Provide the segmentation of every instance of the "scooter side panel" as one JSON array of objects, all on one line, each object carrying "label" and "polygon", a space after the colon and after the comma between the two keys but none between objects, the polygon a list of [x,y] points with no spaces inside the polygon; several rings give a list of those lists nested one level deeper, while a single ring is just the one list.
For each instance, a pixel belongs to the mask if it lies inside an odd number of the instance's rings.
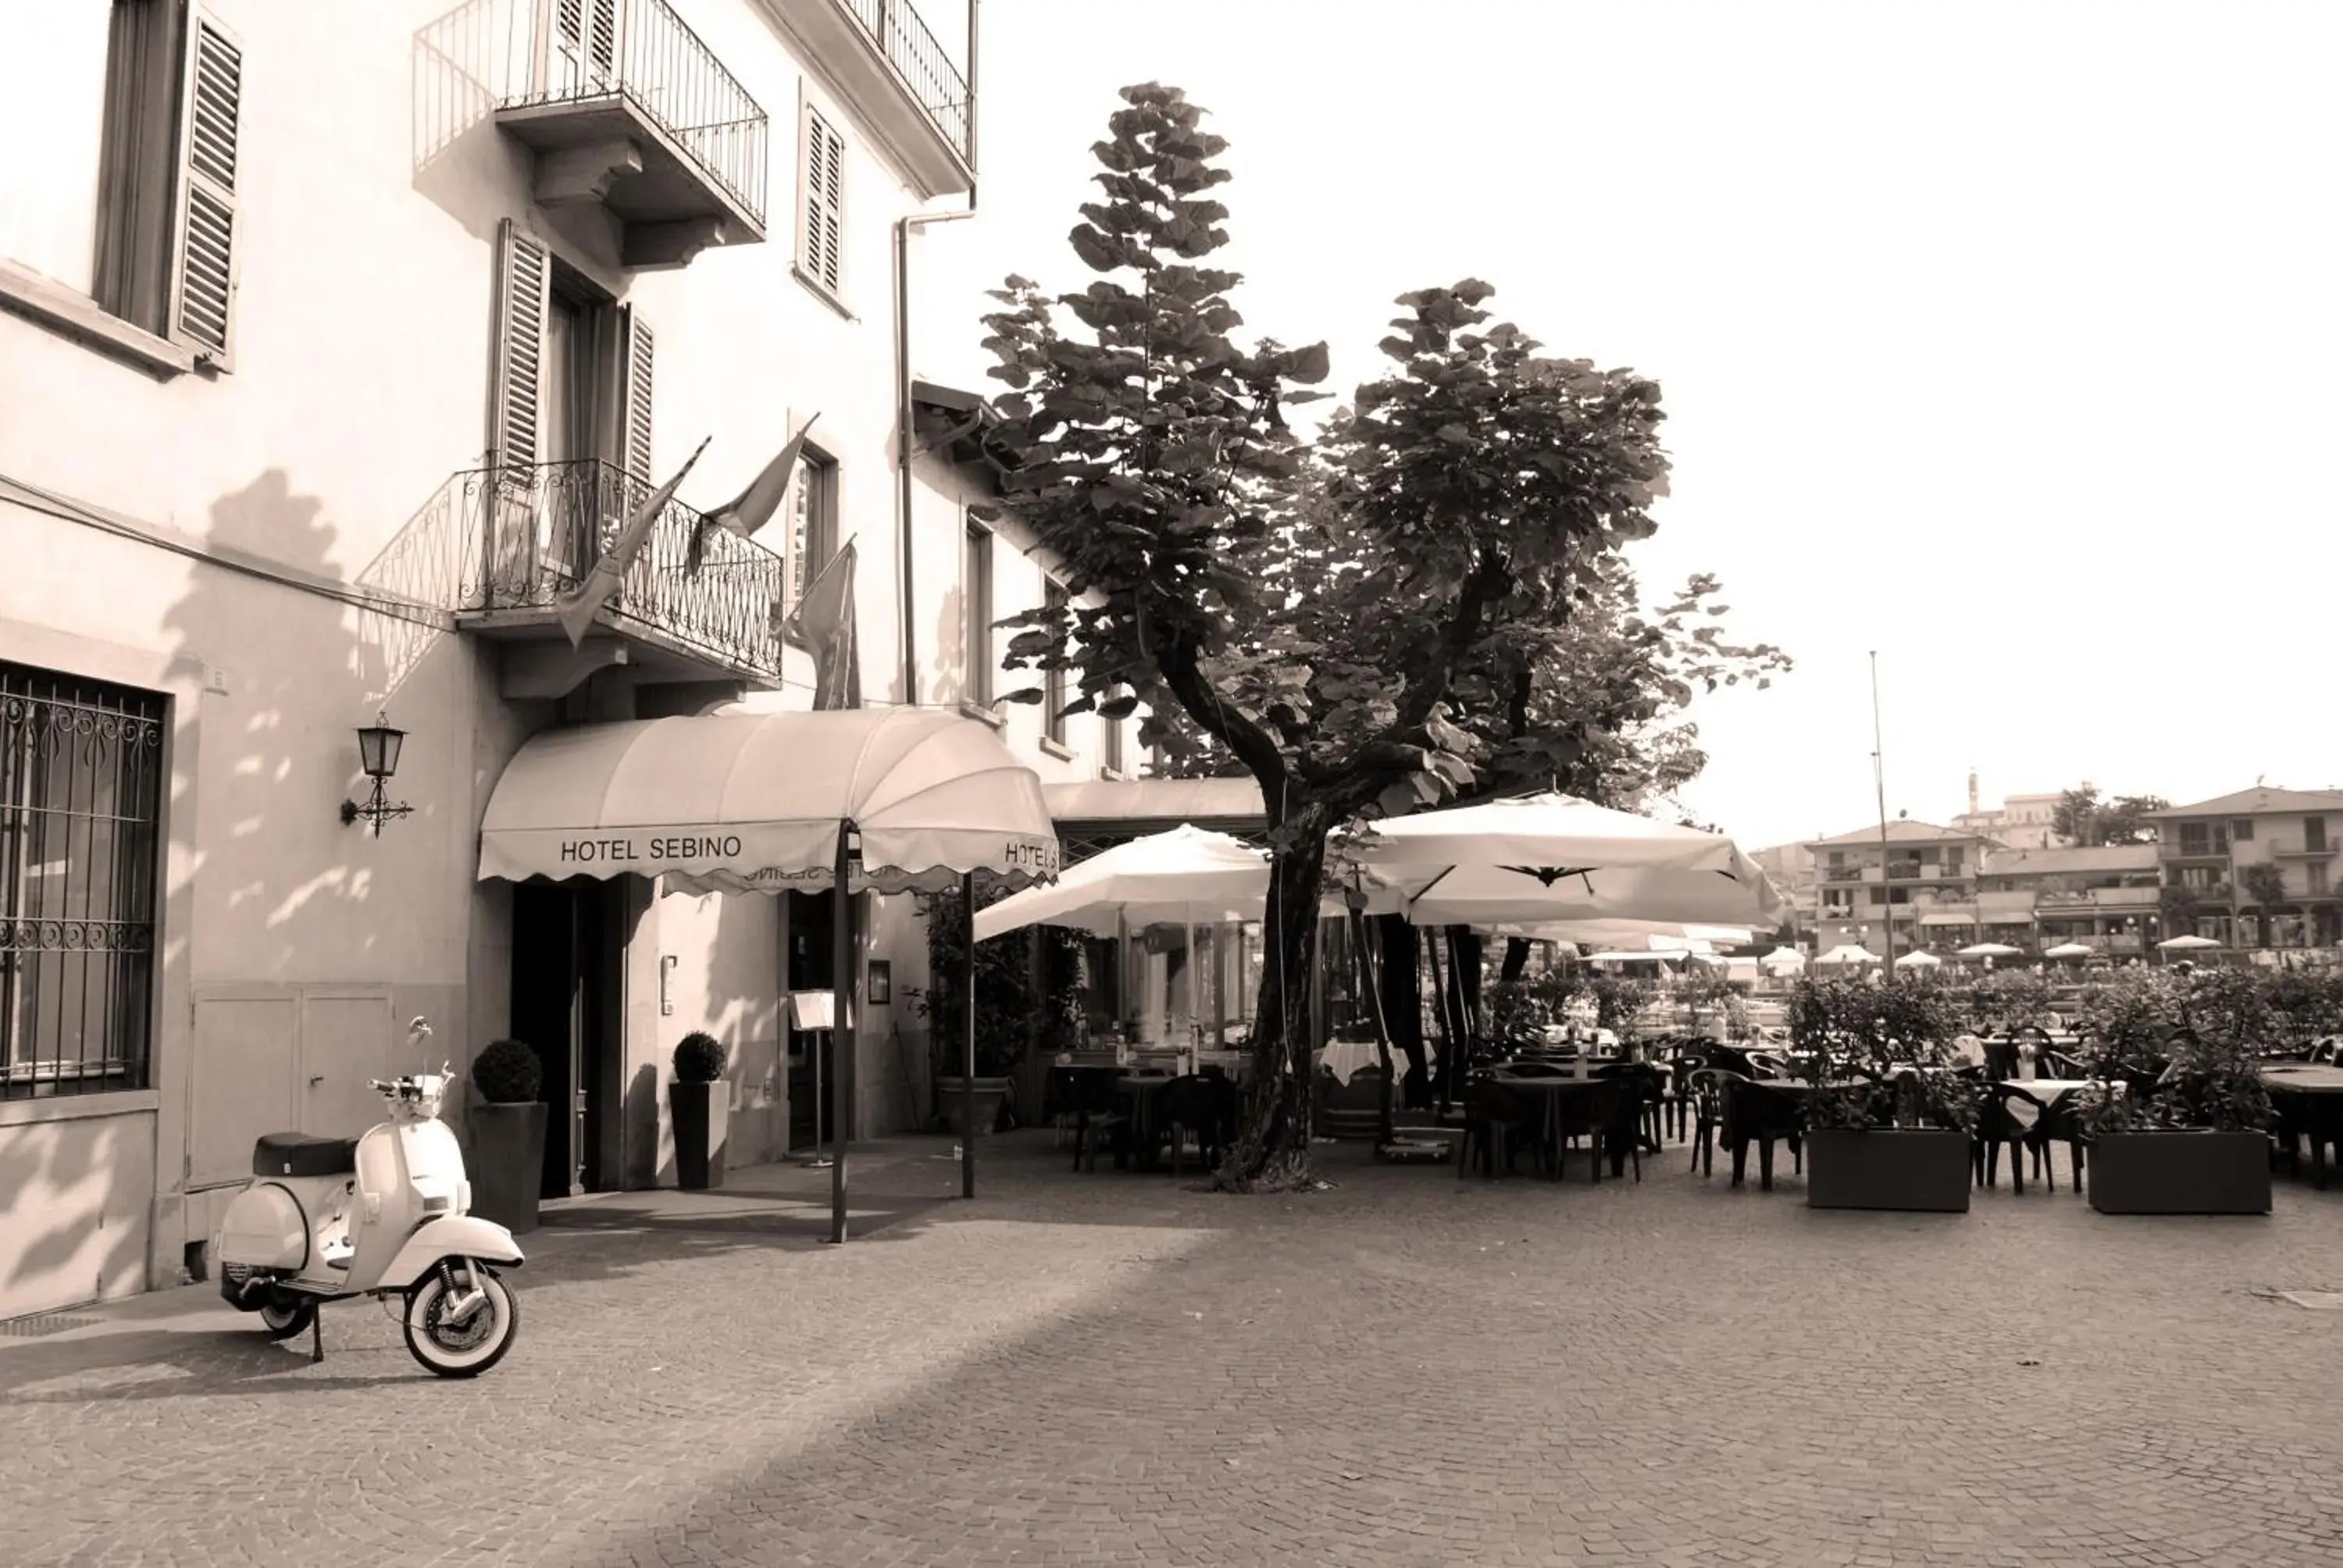
[{"label": "scooter side panel", "polygon": [[410,1237],[378,1280],[377,1289],[403,1292],[445,1258],[471,1258],[496,1264],[517,1265],[525,1258],[507,1228],[478,1217],[466,1215],[439,1218],[427,1222]]},{"label": "scooter side panel", "polygon": [[275,1182],[256,1182],[238,1194],[230,1203],[223,1218],[215,1254],[219,1262],[271,1270],[300,1271],[308,1261],[309,1239],[307,1221],[298,1202],[287,1189]]}]

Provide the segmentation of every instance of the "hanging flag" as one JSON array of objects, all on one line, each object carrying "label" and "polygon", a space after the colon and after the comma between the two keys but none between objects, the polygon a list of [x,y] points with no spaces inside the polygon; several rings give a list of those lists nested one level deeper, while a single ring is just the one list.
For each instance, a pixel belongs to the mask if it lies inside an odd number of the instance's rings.
[{"label": "hanging flag", "polygon": [[650,496],[631,514],[615,539],[577,589],[558,598],[555,608],[574,648],[578,646],[598,610],[621,584],[651,530],[708,443],[704,438],[675,476]]},{"label": "hanging flag", "polygon": [[860,695],[854,597],[856,546],[850,538],[817,575],[787,622],[788,629],[804,639],[812,650],[816,665],[815,707],[818,710],[860,707]]},{"label": "hanging flag", "polygon": [[779,454],[737,498],[705,514],[692,536],[687,552],[686,572],[696,576],[702,562],[706,538],[710,528],[721,528],[745,539],[770,522],[784,498],[803,448],[806,436],[820,415],[817,412],[785,445]]}]

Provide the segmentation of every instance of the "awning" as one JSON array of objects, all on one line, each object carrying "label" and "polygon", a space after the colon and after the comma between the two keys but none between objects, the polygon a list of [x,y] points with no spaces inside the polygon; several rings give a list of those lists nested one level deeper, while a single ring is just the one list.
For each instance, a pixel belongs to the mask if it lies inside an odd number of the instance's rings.
[{"label": "awning", "polygon": [[1920,917],[1919,924],[1924,927],[1969,927],[1977,923],[1977,919],[1974,915],[1938,912],[1924,914]]},{"label": "awning", "polygon": [[895,709],[712,715],[568,727],[539,733],[522,746],[496,785],[482,826],[478,878],[669,876],[670,886],[691,891],[817,891],[831,888],[840,823],[858,830],[861,859],[854,890],[945,890],[967,873],[1020,887],[1055,876],[1061,849],[1036,778],[984,723],[939,709]]}]

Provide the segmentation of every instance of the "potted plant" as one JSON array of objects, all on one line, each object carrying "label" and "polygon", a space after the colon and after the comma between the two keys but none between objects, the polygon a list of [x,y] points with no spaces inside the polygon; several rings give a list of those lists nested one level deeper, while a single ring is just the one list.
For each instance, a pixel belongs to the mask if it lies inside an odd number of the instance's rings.
[{"label": "potted plant", "polygon": [[[1037,1040],[1051,1054],[1081,1043],[1082,1017],[1080,990],[1080,933],[1042,926],[1014,931],[978,943],[975,953],[976,1076],[971,1086],[964,1075],[967,1020],[963,941],[969,918],[957,891],[924,897],[930,984],[914,995],[914,1010],[930,1027],[934,1125],[955,1132],[960,1128],[967,1091],[974,1088],[976,1131],[989,1135],[1009,1114],[1013,1072]],[[1008,888],[980,892],[980,907],[1007,895]]]},{"label": "potted plant", "polygon": [[2176,979],[2164,987],[2164,1000],[2178,1016],[2149,1020],[2146,996],[2127,990],[2107,1011],[2122,1015],[2128,1028],[2153,1040],[2155,1072],[2147,1072],[2130,1041],[2120,1034],[2096,1064],[2094,1083],[2079,1092],[2078,1118],[2090,1144],[2088,1198],[2095,1211],[2114,1214],[2266,1214],[2272,1205],[2268,1127],[2274,1111],[2260,1068],[2260,1043],[2272,1023],[2262,979],[2252,970],[2220,969]]},{"label": "potted plant", "polygon": [[689,1191],[721,1188],[725,1175],[730,1086],[723,1077],[729,1060],[726,1048],[710,1034],[696,1030],[684,1037],[673,1052],[669,1098],[676,1148],[679,1187]]},{"label": "potted plant", "polygon": [[467,1109],[473,1147],[467,1171],[472,1192],[471,1211],[519,1235],[537,1229],[543,1181],[548,1109],[541,1100],[542,1065],[535,1048],[516,1040],[498,1039],[483,1047],[471,1064],[470,1080],[478,1095]]},{"label": "potted plant", "polygon": [[1953,1071],[1946,1044],[1956,1030],[1956,1015],[1941,988],[1916,977],[1892,977],[1879,982],[1846,978],[1802,979],[1794,988],[1788,1014],[1794,1046],[1812,1054],[1805,1106],[1808,1207],[1953,1212],[1968,1211],[1972,1179],[1971,1141],[1978,1118],[1978,1087]]}]

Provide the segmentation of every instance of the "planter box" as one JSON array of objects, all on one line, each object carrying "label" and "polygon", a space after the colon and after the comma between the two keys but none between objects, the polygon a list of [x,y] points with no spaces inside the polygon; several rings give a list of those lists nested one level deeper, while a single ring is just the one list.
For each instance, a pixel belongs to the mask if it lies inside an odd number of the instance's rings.
[{"label": "planter box", "polygon": [[1816,1208],[1965,1213],[1969,1210],[1973,1174],[1969,1138],[1962,1132],[1930,1129],[1825,1129],[1806,1133],[1807,1206]]},{"label": "planter box", "polygon": [[713,1083],[673,1082],[670,1086],[670,1107],[676,1145],[679,1188],[692,1191],[721,1188],[725,1179],[730,1084],[720,1079]]},{"label": "planter box", "polygon": [[2087,1195],[2092,1209],[2108,1214],[2267,1214],[2272,1210],[2268,1139],[2259,1131],[2190,1131],[2110,1133],[2090,1143]]},{"label": "planter box", "polygon": [[502,1225],[518,1236],[538,1229],[539,1200],[545,1180],[544,1162],[548,1108],[544,1102],[495,1103],[476,1101],[468,1107],[467,1118],[473,1146],[467,1171],[472,1195],[470,1212]]},{"label": "planter box", "polygon": [[[1011,1081],[1008,1077],[978,1077],[974,1080],[976,1131],[979,1136],[990,1135],[995,1130],[1010,1091]],[[962,1128],[962,1086],[967,1081],[960,1076],[939,1076],[934,1081],[938,1119],[941,1129],[957,1135]]]}]

